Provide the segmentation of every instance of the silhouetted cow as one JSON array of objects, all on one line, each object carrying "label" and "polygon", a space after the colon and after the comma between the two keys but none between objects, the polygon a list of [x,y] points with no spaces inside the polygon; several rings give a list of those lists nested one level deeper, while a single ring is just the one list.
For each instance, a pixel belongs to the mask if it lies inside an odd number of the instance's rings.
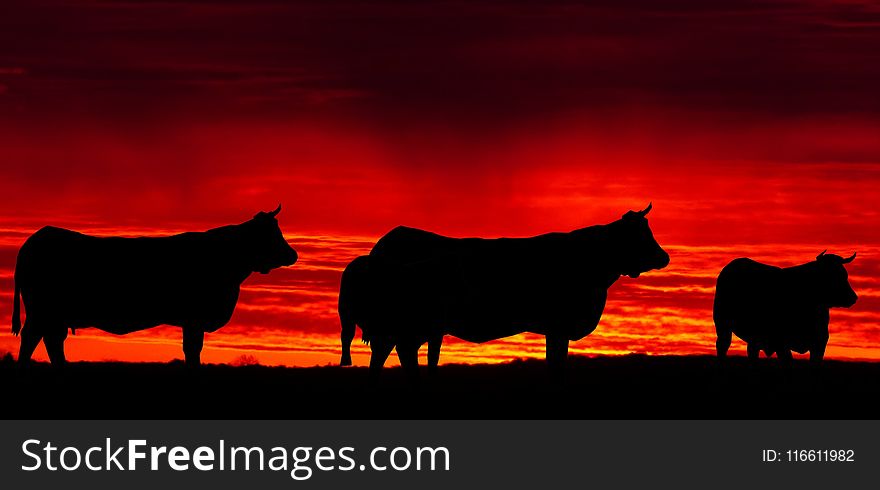
[{"label": "silhouetted cow", "polygon": [[[187,364],[198,365],[205,332],[213,332],[228,323],[238,299],[240,284],[253,272],[268,273],[271,269],[294,264],[298,256],[284,239],[275,217],[280,211],[280,206],[275,211],[258,213],[254,218],[241,224],[221,227],[204,232],[191,232],[165,237],[94,237],[55,227],[44,227],[29,237],[19,251],[15,271],[15,292],[12,332],[17,335],[21,331],[19,362],[27,363],[42,338],[51,361],[55,365],[65,363],[63,344],[69,329],[93,327],[115,334],[124,334],[165,324],[183,327],[183,348]],[[27,317],[23,330],[20,321],[19,296],[24,301]]]},{"label": "silhouetted cow", "polygon": [[418,367],[417,351],[424,342],[429,343],[428,367],[436,368],[443,336],[449,334],[471,342],[484,342],[531,331],[546,336],[548,365],[556,367],[564,364],[570,340],[578,340],[595,330],[604,308],[608,289],[622,274],[637,278],[640,273],[665,267],[670,258],[655,241],[645,216],[651,209],[650,205],[641,212],[629,211],[619,220],[606,225],[588,227],[567,233],[551,233],[530,238],[458,239],[406,227],[395,228],[378,241],[369,255],[355,259],[343,273],[339,302],[339,312],[342,325],[342,365],[351,365],[350,348],[356,325],[361,327],[365,341],[372,344],[371,371],[378,372],[395,346],[402,366],[412,373]]},{"label": "silhouetted cow", "polygon": [[845,265],[853,261],[855,254],[846,259],[823,251],[815,261],[793,267],[783,268],[763,264],[747,258],[735,259],[722,269],[717,280],[714,304],[714,319],[717,337],[716,346],[719,358],[726,357],[733,333],[747,343],[748,356],[755,360],[762,349],[768,357],[775,352],[779,359],[786,362],[791,361],[791,350],[802,354],[809,351],[811,361],[818,363],[822,360],[829,336],[829,308],[834,307],[852,307],[858,297],[849,284]]}]

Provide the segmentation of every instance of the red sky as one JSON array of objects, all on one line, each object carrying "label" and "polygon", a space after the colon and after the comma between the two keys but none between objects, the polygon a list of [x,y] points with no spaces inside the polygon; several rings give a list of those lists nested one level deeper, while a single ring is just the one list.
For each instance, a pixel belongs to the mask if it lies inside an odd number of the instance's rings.
[{"label": "red sky", "polygon": [[[715,345],[710,306],[717,272],[731,259],[742,255],[785,266],[809,261],[824,249],[843,255],[860,253],[848,270],[860,300],[851,310],[833,310],[829,357],[880,359],[880,96],[880,9],[869,2],[750,1],[602,2],[324,2],[9,1],[0,6],[0,302],[0,324],[9,325],[14,255],[26,236],[47,223],[100,234],[159,234],[202,229],[245,220],[282,202],[281,227],[302,259],[292,268],[248,279],[232,323],[207,338],[204,360],[225,363],[246,352],[269,364],[312,365],[339,361],[335,302],[341,268],[395,225],[406,224],[456,236],[525,236],[607,222],[652,200],[651,228],[672,259],[668,269],[617,282],[597,332],[571,346],[578,353],[710,353]],[[181,355],[178,330],[161,328],[119,338],[84,329],[67,342],[69,359],[167,360]],[[443,362],[482,362],[543,355],[542,339],[526,336],[480,345],[446,340]],[[0,350],[17,351],[17,338],[0,333]],[[365,365],[367,351],[359,346],[354,363]]]}]

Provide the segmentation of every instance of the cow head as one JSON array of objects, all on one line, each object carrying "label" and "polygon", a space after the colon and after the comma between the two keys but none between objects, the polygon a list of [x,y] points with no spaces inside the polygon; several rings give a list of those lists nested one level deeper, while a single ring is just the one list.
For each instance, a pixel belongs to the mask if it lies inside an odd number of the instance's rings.
[{"label": "cow head", "polygon": [[294,264],[298,257],[295,251],[284,238],[276,218],[281,209],[280,203],[278,208],[270,212],[260,212],[252,219],[244,224],[245,230],[246,254],[252,271],[266,274],[273,269]]},{"label": "cow head", "polygon": [[832,254],[828,254],[824,251],[816,257],[820,280],[820,300],[828,307],[843,307],[848,308],[854,305],[857,300],[857,296],[848,281],[848,275],[844,266],[855,259],[855,253],[850,257],[845,259],[840,256]]},{"label": "cow head", "polygon": [[666,267],[670,260],[669,256],[657,243],[649,226],[646,216],[652,208],[651,203],[643,211],[629,211],[619,220],[609,225],[612,240],[610,253],[615,259],[615,264],[622,275],[634,278],[645,272]]}]

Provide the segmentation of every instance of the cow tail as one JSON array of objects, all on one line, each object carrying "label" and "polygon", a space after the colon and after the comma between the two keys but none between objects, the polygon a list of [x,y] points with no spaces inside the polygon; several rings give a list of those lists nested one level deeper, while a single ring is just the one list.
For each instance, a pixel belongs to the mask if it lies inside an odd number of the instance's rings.
[{"label": "cow tail", "polygon": [[341,366],[347,366],[352,364],[350,352],[350,346],[356,332],[356,327],[360,326],[362,333],[362,339],[365,344],[369,343],[369,336],[362,323],[364,311],[364,307],[368,305],[372,298],[367,286],[369,256],[360,256],[353,260],[345,269],[342,275],[338,304],[338,309],[341,326],[341,337],[342,349]]},{"label": "cow tail", "polygon": [[15,336],[19,335],[21,330],[20,307],[20,285],[19,281],[14,279],[14,292],[12,322],[12,332]]},{"label": "cow tail", "polygon": [[338,310],[341,326],[341,344],[342,350],[340,366],[348,366],[352,365],[350,347],[356,332],[356,321],[353,309],[353,302],[357,281],[361,266],[365,259],[364,257],[358,257],[345,268],[342,275],[338,300]]},{"label": "cow tail", "polygon": [[731,321],[728,315],[725,298],[723,300],[723,294],[720,294],[718,286],[716,284],[716,291],[713,306],[713,319],[716,331],[716,351],[718,358],[725,358],[732,341],[732,329]]},{"label": "cow tail", "polygon": [[342,305],[341,298],[340,296],[339,316],[341,324],[341,338],[342,352],[340,364],[342,366],[348,366],[352,365],[351,352],[351,343],[355,335],[356,323],[353,319],[350,311]]}]

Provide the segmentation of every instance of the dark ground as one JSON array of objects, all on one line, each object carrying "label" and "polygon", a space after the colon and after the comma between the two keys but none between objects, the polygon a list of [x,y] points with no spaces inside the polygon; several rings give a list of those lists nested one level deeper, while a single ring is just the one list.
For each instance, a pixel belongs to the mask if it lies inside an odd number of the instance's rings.
[{"label": "dark ground", "polygon": [[533,419],[876,419],[880,414],[876,401],[880,392],[880,363],[826,361],[817,372],[803,360],[786,369],[774,359],[762,359],[753,363],[743,358],[730,358],[722,368],[714,357],[690,356],[571,357],[565,377],[551,376],[543,361],[518,361],[500,365],[442,365],[436,378],[429,378],[425,370],[417,387],[407,382],[398,368],[385,369],[381,381],[371,384],[366,368],[313,367],[301,368],[211,365],[189,370],[179,362],[138,364],[120,363],[71,363],[60,372],[40,362],[23,371],[11,362],[0,362],[0,416],[6,419]]}]

